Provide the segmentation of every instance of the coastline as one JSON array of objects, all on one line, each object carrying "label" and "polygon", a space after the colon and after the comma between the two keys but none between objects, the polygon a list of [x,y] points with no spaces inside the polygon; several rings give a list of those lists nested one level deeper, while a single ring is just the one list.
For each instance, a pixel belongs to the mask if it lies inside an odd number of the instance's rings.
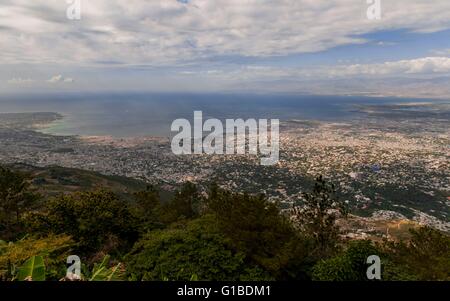
[{"label": "coastline", "polygon": [[68,137],[75,138],[83,143],[99,145],[107,145],[117,147],[135,147],[153,142],[168,142],[169,137],[149,136],[140,136],[118,137],[110,135],[90,135],[70,134],[58,133],[57,128],[62,127],[66,124],[67,120],[72,115],[55,112],[50,112],[56,116],[54,120],[48,121],[42,121],[32,124],[33,130],[39,133],[56,137]]},{"label": "coastline", "polygon": [[[46,122],[33,123],[32,126],[35,130],[37,132],[45,134],[63,136],[65,135],[61,135],[57,134],[51,132],[51,130],[61,124],[64,124],[65,120],[66,119],[68,115],[57,112],[51,112],[57,116],[54,120],[53,120]],[[69,136],[71,135],[66,135]]]},{"label": "coastline", "polygon": [[[253,156],[177,156],[172,153],[168,138],[146,137],[119,138],[106,135],[54,135],[42,133],[41,129],[59,118],[58,113],[18,113],[0,116],[0,141],[2,145],[0,156],[2,163],[20,162],[38,166],[60,166],[95,171],[107,175],[118,175],[147,181],[175,185],[190,181],[206,185],[212,181],[223,183],[224,188],[252,193],[265,192],[271,199],[283,201],[284,206],[289,206],[308,185],[308,180],[320,174],[342,187],[342,194],[351,204],[357,214],[368,214],[377,210],[395,211],[410,219],[416,218],[436,227],[449,227],[448,205],[442,203],[448,195],[449,187],[444,171],[449,167],[445,157],[447,153],[448,128],[438,120],[419,122],[414,120],[405,124],[401,120],[385,118],[372,120],[360,120],[349,123],[342,123],[295,120],[291,122],[289,129],[280,136],[283,155],[278,167],[262,168]],[[440,222],[431,217],[439,218]]]}]

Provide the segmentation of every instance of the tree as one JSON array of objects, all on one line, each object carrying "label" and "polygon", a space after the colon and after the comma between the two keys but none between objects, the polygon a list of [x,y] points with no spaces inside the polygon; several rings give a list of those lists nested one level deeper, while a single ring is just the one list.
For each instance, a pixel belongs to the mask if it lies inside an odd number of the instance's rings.
[{"label": "tree", "polygon": [[81,251],[90,252],[97,251],[101,247],[105,248],[103,251],[107,253],[112,250],[124,245],[133,243],[137,239],[138,231],[138,220],[133,214],[127,204],[119,199],[114,193],[106,191],[97,191],[93,192],[84,192],[61,196],[48,201],[46,210],[42,212],[31,214],[27,219],[31,230],[40,233],[64,233],[72,236],[74,240],[78,242]]},{"label": "tree", "polygon": [[198,212],[195,210],[198,206],[201,199],[196,185],[190,182],[188,182],[182,185],[181,190],[177,192],[172,202],[174,207],[178,210],[179,214],[187,218],[191,218],[197,216]]},{"label": "tree", "polygon": [[181,219],[191,219],[197,217],[199,214],[199,208],[201,201],[201,197],[198,192],[196,185],[190,182],[186,182],[179,191],[177,191],[172,201],[159,207],[158,213],[160,220],[165,224],[169,224]]},{"label": "tree", "polygon": [[309,264],[309,241],[303,237],[293,228],[291,223],[285,216],[281,215],[277,203],[269,202],[263,195],[255,196],[244,194],[239,194],[219,189],[216,185],[212,185],[207,202],[209,209],[215,216],[220,230],[225,236],[229,238],[233,246],[237,250],[245,253],[251,261],[267,270],[277,279],[302,279],[307,278],[307,271]]},{"label": "tree", "polygon": [[29,189],[29,186],[24,176],[18,172],[14,172],[9,169],[0,166],[0,234],[3,239],[9,240],[14,238],[22,231],[21,216],[35,204],[40,197],[36,194],[32,193]]},{"label": "tree", "polygon": [[364,281],[368,280],[366,274],[368,266],[366,262],[368,257],[372,255],[377,255],[381,253],[372,242],[368,240],[363,240],[361,241],[351,241],[346,250],[337,256],[324,260],[320,261],[314,266],[312,276],[313,280],[324,281]]},{"label": "tree", "polygon": [[187,281],[195,278],[199,280],[262,280],[269,280],[270,278],[264,271],[256,266],[247,264],[245,253],[237,252],[230,248],[230,242],[219,230],[213,216],[205,216],[198,219],[181,224],[173,225],[167,229],[150,232],[136,243],[131,253],[127,255],[127,272],[132,279],[139,280],[176,280]]},{"label": "tree", "polygon": [[146,231],[150,229],[161,228],[162,224],[160,220],[160,216],[157,211],[160,209],[161,205],[160,197],[158,189],[152,185],[148,185],[146,190],[134,193],[134,199],[136,200],[136,204],[135,208],[136,210],[135,214],[141,219],[142,230]]},{"label": "tree", "polygon": [[303,194],[303,202],[302,206],[293,207],[293,219],[295,223],[305,234],[313,239],[315,246],[315,253],[318,258],[325,258],[334,254],[338,248],[340,230],[336,224],[338,212],[346,217],[347,209],[344,203],[337,198],[334,185],[326,183],[320,175],[316,180],[312,191]]},{"label": "tree", "polygon": [[136,200],[136,202],[142,209],[144,212],[149,213],[153,212],[156,207],[160,204],[160,200],[159,193],[158,189],[156,188],[152,185],[148,185],[144,191],[140,191],[133,194]]},{"label": "tree", "polygon": [[387,280],[418,280],[422,281],[437,280],[450,281],[450,236],[437,230],[427,227],[422,227],[416,230],[411,229],[410,232],[412,236],[410,240],[397,242],[393,241],[385,241],[383,245],[383,250],[388,258],[389,262],[385,269],[384,273]]}]

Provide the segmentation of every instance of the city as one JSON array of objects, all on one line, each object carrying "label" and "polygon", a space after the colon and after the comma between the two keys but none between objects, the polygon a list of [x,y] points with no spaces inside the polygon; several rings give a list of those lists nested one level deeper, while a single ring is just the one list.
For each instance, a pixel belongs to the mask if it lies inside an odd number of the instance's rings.
[{"label": "city", "polygon": [[[171,192],[187,181],[198,184],[205,190],[213,181],[222,187],[237,192],[264,193],[273,201],[279,202],[282,208],[288,209],[301,199],[302,192],[309,188],[315,176],[322,175],[337,186],[338,193],[348,203],[354,214],[364,217],[377,216],[395,211],[397,217],[430,225],[444,231],[450,231],[449,135],[448,120],[420,109],[420,103],[413,106],[417,108],[416,115],[408,121],[397,116],[382,116],[386,108],[374,106],[360,109],[368,111],[367,118],[350,122],[327,122],[294,120],[281,123],[280,136],[280,160],[275,166],[260,166],[257,155],[209,155],[203,154],[180,156],[172,154],[169,138],[142,137],[128,138],[61,136],[43,134],[38,131],[44,124],[62,118],[57,113],[15,114],[1,114],[0,161],[7,163],[22,163],[39,166],[59,166],[91,170],[108,175],[118,175],[142,180],[163,187]],[[399,105],[397,114],[412,114],[410,110],[403,110],[406,105]],[[440,114],[448,114],[448,105],[440,104]]]}]

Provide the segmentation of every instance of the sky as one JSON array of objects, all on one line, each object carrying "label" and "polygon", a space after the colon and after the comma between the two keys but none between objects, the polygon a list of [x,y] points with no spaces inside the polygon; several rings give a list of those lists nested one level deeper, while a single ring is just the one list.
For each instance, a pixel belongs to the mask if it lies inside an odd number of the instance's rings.
[{"label": "sky", "polygon": [[0,93],[20,93],[73,91],[78,92],[105,91],[301,93],[450,98],[450,0],[169,0],[0,0]]}]

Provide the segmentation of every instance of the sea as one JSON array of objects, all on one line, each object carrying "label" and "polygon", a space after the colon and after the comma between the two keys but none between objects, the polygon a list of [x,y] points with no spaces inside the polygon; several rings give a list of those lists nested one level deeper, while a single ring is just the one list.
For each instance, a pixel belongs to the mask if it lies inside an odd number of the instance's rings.
[{"label": "sea", "polygon": [[337,96],[324,96],[281,94],[261,95],[255,94],[157,93],[66,93],[62,94],[28,94],[0,95],[0,112],[4,113],[33,112],[54,112],[62,114],[63,118],[48,125],[42,131],[49,134],[62,135],[129,137],[151,136],[160,137],[168,137],[173,134],[170,129],[172,123],[175,119],[182,118],[193,120],[194,111],[203,111],[203,119],[214,118],[224,120],[228,118],[235,119],[278,119],[282,122],[293,120],[345,121],[361,118],[363,113],[357,108],[366,105],[380,105],[419,102],[433,102],[437,100],[395,98],[391,97]]}]

